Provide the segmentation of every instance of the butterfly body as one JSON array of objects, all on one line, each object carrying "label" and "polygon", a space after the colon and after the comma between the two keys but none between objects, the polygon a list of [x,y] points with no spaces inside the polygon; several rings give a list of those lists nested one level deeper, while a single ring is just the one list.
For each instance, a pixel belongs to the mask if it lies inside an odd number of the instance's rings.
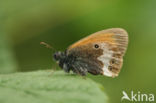
[{"label": "butterfly body", "polygon": [[118,28],[113,28],[111,29],[103,30],[95,33],[79,41],[68,47],[66,51],[64,52],[57,52],[54,54],[54,58],[58,63],[61,68],[66,72],[70,72],[71,69],[74,73],[82,75],[86,75],[87,73],[88,72],[95,75],[101,74],[99,75],[105,75],[111,77],[119,76],[118,75],[122,66],[123,61],[123,57],[127,48],[128,42],[128,36],[126,31],[122,29]]}]

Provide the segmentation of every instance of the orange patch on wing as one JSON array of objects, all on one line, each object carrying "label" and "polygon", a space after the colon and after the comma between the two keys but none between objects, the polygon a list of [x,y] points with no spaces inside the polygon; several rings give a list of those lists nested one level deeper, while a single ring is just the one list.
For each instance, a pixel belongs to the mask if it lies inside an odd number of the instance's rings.
[{"label": "orange patch on wing", "polygon": [[72,45],[67,49],[69,49],[76,48],[74,47],[85,45],[91,43],[97,43],[95,42],[99,43],[100,42],[113,43],[115,42],[115,38],[113,38],[114,34],[115,33],[109,33],[105,34],[106,33],[102,34],[94,34],[87,37],[81,40],[80,40]]}]

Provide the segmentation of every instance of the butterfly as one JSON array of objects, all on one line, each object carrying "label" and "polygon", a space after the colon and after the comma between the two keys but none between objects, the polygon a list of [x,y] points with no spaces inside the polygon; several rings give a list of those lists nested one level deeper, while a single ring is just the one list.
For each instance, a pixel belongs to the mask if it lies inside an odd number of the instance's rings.
[{"label": "butterfly", "polygon": [[53,57],[54,59],[64,71],[68,73],[71,71],[72,71],[77,74],[84,76],[86,76],[88,72],[94,75],[104,75],[110,77],[114,77],[118,76],[123,64],[123,57],[126,51],[128,44],[128,34],[124,29],[120,28],[110,28],[112,29],[108,29],[97,32],[90,35],[82,39],[70,46],[63,52],[57,51],[59,52],[54,53]]}]

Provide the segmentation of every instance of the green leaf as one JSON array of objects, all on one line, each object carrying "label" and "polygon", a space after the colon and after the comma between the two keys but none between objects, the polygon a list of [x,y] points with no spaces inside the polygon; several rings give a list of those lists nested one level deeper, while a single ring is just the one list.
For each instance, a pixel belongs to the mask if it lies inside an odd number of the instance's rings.
[{"label": "green leaf", "polygon": [[49,71],[35,71],[37,72],[17,73],[5,75],[0,75],[0,103],[107,103],[107,98],[104,92],[100,89],[102,87],[101,86],[90,79],[86,77],[86,78],[72,74],[66,74],[62,71],[57,71],[53,72]]}]

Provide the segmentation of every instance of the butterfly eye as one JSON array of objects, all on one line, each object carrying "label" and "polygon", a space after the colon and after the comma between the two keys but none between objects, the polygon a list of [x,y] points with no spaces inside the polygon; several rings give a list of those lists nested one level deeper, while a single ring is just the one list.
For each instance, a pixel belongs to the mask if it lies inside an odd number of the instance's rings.
[{"label": "butterfly eye", "polygon": [[96,44],[94,46],[96,49],[100,47],[98,46],[100,45]]}]

